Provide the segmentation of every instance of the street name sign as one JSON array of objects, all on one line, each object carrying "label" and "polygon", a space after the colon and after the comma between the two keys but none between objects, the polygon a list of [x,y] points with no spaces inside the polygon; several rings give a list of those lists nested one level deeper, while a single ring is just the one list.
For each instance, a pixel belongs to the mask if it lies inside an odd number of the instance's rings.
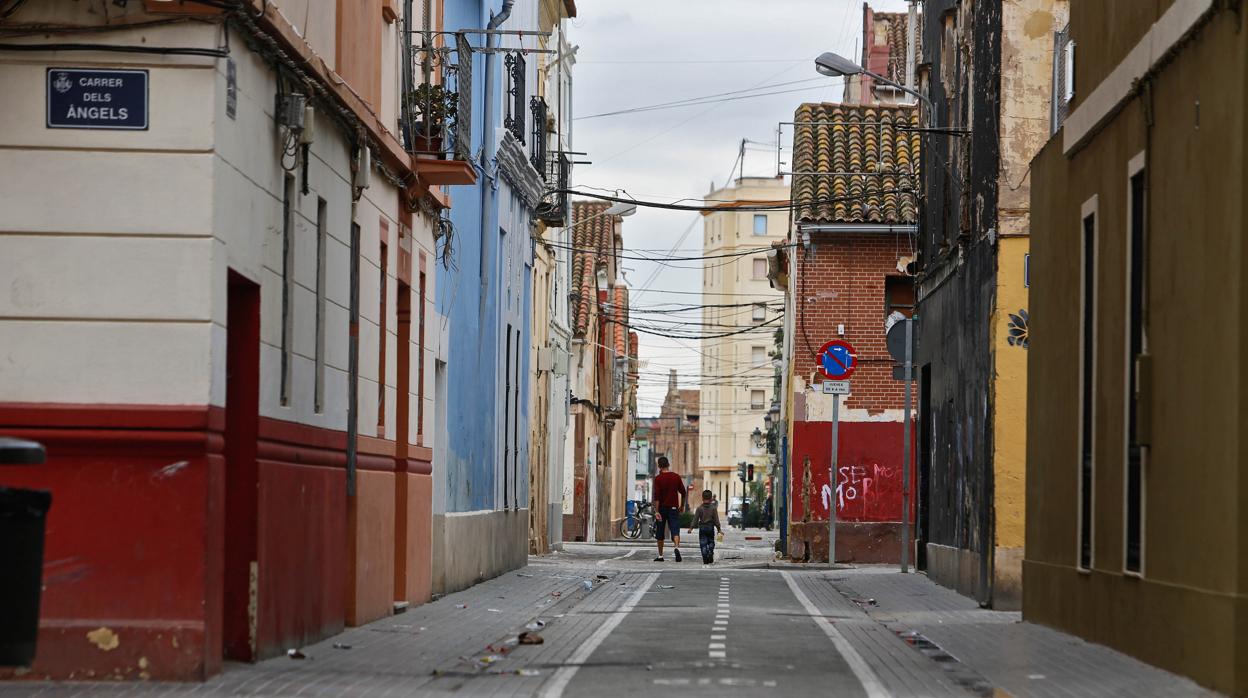
[{"label": "street name sign", "polygon": [[47,106],[46,111],[46,128],[67,129],[148,130],[149,104],[149,75],[147,70],[104,70],[65,68],[48,68],[46,75]]},{"label": "street name sign", "polygon": [[818,354],[819,370],[827,379],[835,381],[844,381],[849,379],[856,369],[857,355],[853,347],[843,340],[832,340],[823,345]]},{"label": "street name sign", "polygon": [[821,383],[823,394],[846,395],[850,394],[850,381],[825,381]]}]

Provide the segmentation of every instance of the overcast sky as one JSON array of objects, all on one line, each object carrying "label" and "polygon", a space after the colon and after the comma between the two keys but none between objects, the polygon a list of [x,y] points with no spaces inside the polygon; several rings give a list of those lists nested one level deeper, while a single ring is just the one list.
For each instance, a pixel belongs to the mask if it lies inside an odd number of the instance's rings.
[{"label": "overcast sky", "polygon": [[[572,182],[579,188],[623,189],[637,199],[667,201],[705,196],[712,185],[723,186],[736,159],[741,138],[774,145],[779,122],[790,121],[798,104],[808,101],[841,101],[841,81],[828,79],[762,89],[766,86],[816,78],[812,58],[829,49],[856,59],[861,50],[862,0],[577,0],[578,18],[572,21],[569,40],[579,47],[574,71],[573,146],[594,164],[577,166]],[[698,340],[674,340],[641,334],[640,343],[641,372],[638,409],[641,415],[657,414],[665,392],[667,369],[677,368],[681,387],[697,388],[700,346]],[[696,255],[701,253],[702,219],[697,213],[642,208],[623,222],[625,247],[664,256],[694,226],[674,254]],[[678,268],[628,259],[622,263],[637,308],[673,300],[700,302],[700,262],[680,262]],[[597,114],[752,88],[762,91],[803,90],[792,93],[600,118],[583,118]],[[776,149],[755,145],[745,154],[745,175],[775,175]],[[871,0],[876,11],[904,11],[905,0]],[[787,155],[792,133],[786,127],[781,140]]]}]

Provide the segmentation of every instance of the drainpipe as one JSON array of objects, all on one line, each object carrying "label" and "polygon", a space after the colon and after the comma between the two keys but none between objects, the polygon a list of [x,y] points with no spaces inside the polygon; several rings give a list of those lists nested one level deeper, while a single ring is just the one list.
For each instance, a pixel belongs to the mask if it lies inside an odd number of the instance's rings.
[{"label": "drainpipe", "polygon": [[355,224],[357,211],[357,199],[354,192],[355,184],[353,180],[352,185],[350,248],[349,287],[348,403],[347,408],[347,431],[346,462],[347,470],[346,484],[348,497],[354,497],[356,492],[357,449],[358,431],[359,328],[360,310],[360,240],[359,227]]}]

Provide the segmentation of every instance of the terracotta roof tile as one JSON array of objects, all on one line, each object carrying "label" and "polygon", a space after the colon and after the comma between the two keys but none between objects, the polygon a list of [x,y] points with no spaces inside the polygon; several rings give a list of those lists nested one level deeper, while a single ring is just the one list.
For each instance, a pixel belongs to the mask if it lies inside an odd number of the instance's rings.
[{"label": "terracotta roof tile", "polygon": [[916,198],[912,191],[917,182],[919,159],[919,134],[915,131],[901,131],[898,126],[918,126],[917,108],[905,105],[853,105],[826,103],[813,104],[800,105],[795,116],[793,151],[794,171],[800,173],[793,176],[791,197],[795,207],[795,220],[799,223],[887,223],[910,224],[916,221]]},{"label": "terracotta roof tile", "polygon": [[614,322],[612,331],[613,335],[613,347],[617,356],[628,356],[628,334],[627,329],[629,320],[628,313],[628,288],[624,286],[615,286],[613,290],[612,305],[612,318]]},{"label": "terracotta roof tile", "polygon": [[571,244],[574,249],[572,256],[572,277],[570,283],[573,296],[571,306],[573,332],[582,337],[587,330],[592,311],[597,301],[597,286],[596,273],[599,263],[606,263],[608,253],[612,248],[613,226],[611,217],[600,215],[609,207],[610,203],[593,201],[577,201],[572,203]]},{"label": "terracotta roof tile", "polygon": [[[875,24],[885,35],[888,48],[888,56],[885,77],[905,85],[906,75],[905,63],[907,46],[908,20],[908,14],[903,12],[899,13],[891,13],[873,12],[872,16]],[[916,58],[919,54],[919,42],[916,41]]]}]

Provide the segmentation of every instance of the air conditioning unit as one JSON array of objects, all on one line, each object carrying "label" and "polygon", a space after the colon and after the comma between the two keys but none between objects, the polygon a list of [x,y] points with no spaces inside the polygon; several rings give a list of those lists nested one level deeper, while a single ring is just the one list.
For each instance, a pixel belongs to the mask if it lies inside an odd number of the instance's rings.
[{"label": "air conditioning unit", "polygon": [[537,371],[546,371],[560,377],[568,375],[569,354],[559,346],[551,346],[538,349],[537,358]]},{"label": "air conditioning unit", "polygon": [[554,363],[554,358],[555,350],[549,347],[538,348],[537,359],[537,370],[540,372],[547,372],[552,371]]}]

